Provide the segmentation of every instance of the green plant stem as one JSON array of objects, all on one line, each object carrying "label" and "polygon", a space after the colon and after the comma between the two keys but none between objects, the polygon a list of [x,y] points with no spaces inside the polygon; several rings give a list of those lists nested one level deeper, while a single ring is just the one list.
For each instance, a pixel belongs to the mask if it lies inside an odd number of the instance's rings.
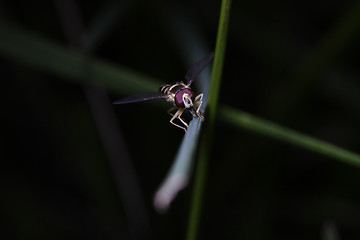
[{"label": "green plant stem", "polygon": [[222,106],[219,112],[221,120],[236,127],[241,128],[247,129],[286,142],[314,152],[316,152],[341,161],[360,167],[360,155],[354,153],[341,148],[334,145],[305,135],[297,132],[251,115],[247,113],[243,112],[227,106]]},{"label": "green plant stem", "polygon": [[[221,77],[223,69],[225,53],[227,36],[228,27],[229,23],[231,0],[223,0],[222,2],[220,18],[215,51],[215,55],[212,74],[212,79],[210,87],[209,102],[210,124],[214,124],[215,122],[216,115],[220,90],[221,81]],[[210,128],[213,129],[213,126]]]},{"label": "green plant stem", "polygon": [[197,237],[201,213],[201,206],[203,201],[205,189],[205,185],[209,159],[211,154],[212,145],[215,128],[216,115],[223,67],[226,45],[227,34],[230,12],[231,0],[223,0],[222,2],[219,23],[216,45],[214,62],[213,66],[209,98],[209,107],[210,115],[208,119],[208,125],[205,129],[204,135],[200,144],[199,157],[196,172],[195,183],[193,192],[193,196],[187,235],[187,240],[195,240]]},{"label": "green plant stem", "polygon": [[202,138],[203,140],[200,145],[199,150],[199,154],[196,172],[196,176],[194,186],[190,216],[187,235],[187,240],[193,240],[197,238],[197,236],[199,225],[203,199],[204,194],[205,182],[207,174],[208,164],[208,151],[207,147],[210,143],[209,142],[210,139],[206,138],[206,132]]}]

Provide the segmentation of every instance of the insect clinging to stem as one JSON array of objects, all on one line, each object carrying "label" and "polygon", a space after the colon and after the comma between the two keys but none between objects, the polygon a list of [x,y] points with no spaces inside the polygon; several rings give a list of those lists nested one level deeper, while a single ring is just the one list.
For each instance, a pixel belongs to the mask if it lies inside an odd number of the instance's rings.
[{"label": "insect clinging to stem", "polygon": [[[182,129],[186,132],[188,125],[185,120],[181,117],[185,110],[186,109],[191,113],[193,117],[199,117],[204,121],[204,117],[201,115],[200,110],[201,104],[202,106],[203,93],[196,96],[194,92],[190,86],[195,79],[202,70],[210,63],[214,56],[214,51],[207,56],[196,63],[189,69],[185,76],[186,84],[181,81],[174,84],[165,84],[160,87],[159,92],[155,93],[142,93],[138,94],[113,102],[113,104],[122,104],[131,103],[163,98],[175,105],[167,111],[172,117],[170,120],[170,123]],[[175,119],[180,119],[178,120],[184,125],[182,126],[174,122]]]}]

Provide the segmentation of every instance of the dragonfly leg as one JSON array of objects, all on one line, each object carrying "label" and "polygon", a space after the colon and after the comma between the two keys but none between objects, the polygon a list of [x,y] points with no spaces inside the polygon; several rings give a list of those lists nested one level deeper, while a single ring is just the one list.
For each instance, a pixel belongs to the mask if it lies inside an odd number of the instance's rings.
[{"label": "dragonfly leg", "polygon": [[[181,107],[173,116],[170,121],[170,123],[182,129],[186,132],[187,128],[188,128],[188,124],[181,118],[181,116],[184,111],[183,107],[182,109]],[[177,117],[181,122],[182,122],[185,127],[179,125],[173,122]]]},{"label": "dragonfly leg", "polygon": [[166,112],[170,115],[173,116],[175,115],[172,113],[174,110],[178,110],[178,108],[177,107],[173,107],[171,108]]},{"label": "dragonfly leg", "polygon": [[203,121],[204,119],[205,118],[201,115],[200,110],[202,103],[203,94],[202,93],[200,94],[195,98],[195,103],[193,104],[197,105],[196,113],[198,117],[199,116]]}]

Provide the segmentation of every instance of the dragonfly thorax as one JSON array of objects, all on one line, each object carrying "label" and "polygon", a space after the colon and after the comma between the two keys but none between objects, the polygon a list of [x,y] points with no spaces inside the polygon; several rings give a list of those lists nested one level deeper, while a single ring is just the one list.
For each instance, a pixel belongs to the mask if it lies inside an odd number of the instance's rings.
[{"label": "dragonfly thorax", "polygon": [[170,84],[165,84],[161,86],[159,90],[160,92],[168,95],[166,99],[170,102],[173,102],[175,106],[179,107],[180,108],[189,108],[193,106],[193,103],[195,99],[195,94],[191,88],[187,85],[182,82],[177,83],[172,85]]}]

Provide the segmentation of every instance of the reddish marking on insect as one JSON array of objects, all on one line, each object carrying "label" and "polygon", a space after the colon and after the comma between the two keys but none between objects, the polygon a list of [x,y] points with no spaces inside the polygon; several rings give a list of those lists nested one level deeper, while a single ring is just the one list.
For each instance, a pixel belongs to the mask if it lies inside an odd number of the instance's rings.
[{"label": "reddish marking on insect", "polygon": [[190,89],[183,89],[181,90],[177,93],[176,92],[175,99],[175,105],[180,108],[184,108],[185,106],[183,100],[183,96],[184,94],[188,94],[194,103],[195,99],[195,95],[194,92]]}]

